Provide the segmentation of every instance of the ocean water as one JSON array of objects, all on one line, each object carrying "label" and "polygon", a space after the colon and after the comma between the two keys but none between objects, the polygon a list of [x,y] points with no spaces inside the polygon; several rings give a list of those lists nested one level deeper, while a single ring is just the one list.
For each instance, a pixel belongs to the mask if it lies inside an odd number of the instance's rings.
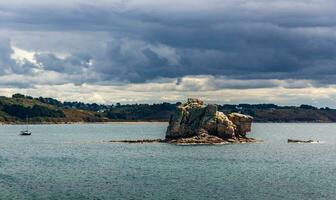
[{"label": "ocean water", "polygon": [[[251,136],[265,141],[263,143],[228,145],[217,145],[187,146],[164,144],[124,144],[103,142],[112,139],[130,139],[163,138],[167,123],[139,123],[129,124],[116,123],[112,124],[43,125],[35,125],[29,126],[33,132],[32,136],[18,136],[19,131],[24,127],[17,125],[0,125],[0,199],[114,199],[179,199],[266,199],[335,199],[336,193],[336,124],[318,124],[292,123],[288,124],[266,123],[253,124]],[[312,139],[321,141],[316,144],[287,144],[287,138],[300,139]]]}]

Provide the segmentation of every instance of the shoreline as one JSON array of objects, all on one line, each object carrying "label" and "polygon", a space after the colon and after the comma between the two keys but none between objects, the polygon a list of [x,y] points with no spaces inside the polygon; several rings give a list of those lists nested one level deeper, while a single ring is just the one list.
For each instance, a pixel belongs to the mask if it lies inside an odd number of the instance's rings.
[{"label": "shoreline", "polygon": [[[71,121],[67,122],[31,122],[27,124],[30,125],[62,125],[81,124],[143,124],[147,123],[149,124],[153,124],[157,123],[158,124],[165,123],[169,123],[169,121],[155,120],[138,121],[134,120],[136,121],[112,121],[92,122],[86,122],[82,121],[74,122]],[[336,122],[311,122],[303,121],[283,122],[279,122],[267,121],[265,122],[253,122],[253,124],[293,124],[297,123],[306,124],[332,124],[336,123]],[[24,122],[0,122],[0,125],[26,125],[26,123]]]},{"label": "shoreline", "polygon": [[[111,121],[107,122],[46,122],[32,123],[28,123],[28,125],[64,125],[81,124],[148,124],[154,124],[158,123],[159,124],[164,123],[168,123],[168,121]],[[0,125],[26,125],[26,123],[22,122],[23,123],[19,122],[7,123],[0,122]]]},{"label": "shoreline", "polygon": [[[238,144],[259,143],[263,143],[263,140],[257,140],[253,138],[236,138],[235,140],[231,139],[222,139],[221,141],[207,140],[201,141],[203,140],[196,139],[192,139],[192,137],[188,138],[182,138],[173,140],[165,139],[148,139],[128,140],[114,140],[104,141],[102,142],[113,143],[117,143],[138,144],[155,144],[162,143],[176,145],[219,145]],[[191,139],[193,140],[188,140]]]}]

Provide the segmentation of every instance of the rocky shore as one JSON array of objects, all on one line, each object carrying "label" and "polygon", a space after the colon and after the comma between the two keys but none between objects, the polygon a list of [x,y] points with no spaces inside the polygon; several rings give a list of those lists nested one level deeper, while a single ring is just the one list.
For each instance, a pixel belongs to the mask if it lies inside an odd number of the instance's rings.
[{"label": "rocky shore", "polygon": [[141,140],[113,140],[108,142],[138,143],[160,143],[183,144],[218,144],[239,143],[256,142],[257,140],[247,137],[247,133],[251,131],[252,117],[250,116],[237,113],[232,113],[228,115],[218,111],[217,106],[213,104],[205,105],[204,102],[198,99],[189,98],[187,102],[177,107],[175,113],[171,116],[167,130],[165,139]]},{"label": "rocky shore", "polygon": [[215,136],[206,134],[204,135],[195,136],[188,138],[182,138],[169,140],[165,141],[168,143],[175,144],[222,144],[239,143],[256,142],[258,141],[252,138],[245,138],[225,139]]},{"label": "rocky shore", "polygon": [[161,139],[153,139],[133,140],[111,140],[107,142],[116,143],[128,143],[132,144],[136,143],[140,144],[145,143],[160,143],[181,144],[223,144],[238,143],[257,142],[257,140],[250,138],[229,139],[225,140],[221,138],[215,136],[209,135],[199,135],[201,136],[196,136],[189,138],[171,139],[173,140]]}]

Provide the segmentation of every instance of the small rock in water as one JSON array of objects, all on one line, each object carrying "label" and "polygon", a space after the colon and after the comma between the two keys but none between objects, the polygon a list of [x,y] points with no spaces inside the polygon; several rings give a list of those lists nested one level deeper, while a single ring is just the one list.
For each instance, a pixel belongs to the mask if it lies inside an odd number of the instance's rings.
[{"label": "small rock in water", "polygon": [[311,140],[302,140],[292,139],[288,139],[288,143],[312,143],[315,141]]},{"label": "small rock in water", "polygon": [[107,142],[116,143],[160,143],[165,142],[165,140],[159,139],[145,139],[141,140],[111,140]]}]

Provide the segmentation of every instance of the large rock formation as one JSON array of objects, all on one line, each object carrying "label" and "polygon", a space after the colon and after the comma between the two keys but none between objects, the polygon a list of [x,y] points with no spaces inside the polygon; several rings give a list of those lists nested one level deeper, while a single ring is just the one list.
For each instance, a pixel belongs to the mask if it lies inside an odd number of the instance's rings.
[{"label": "large rock formation", "polygon": [[251,142],[256,140],[246,137],[246,133],[251,131],[252,118],[253,117],[237,113],[232,113],[227,116],[223,113],[218,111],[217,106],[212,104],[205,105],[204,102],[198,99],[194,99],[190,98],[186,103],[179,106],[174,114],[170,117],[169,125],[166,132],[166,141],[173,143],[214,143],[237,142],[235,143],[244,142]]}]

